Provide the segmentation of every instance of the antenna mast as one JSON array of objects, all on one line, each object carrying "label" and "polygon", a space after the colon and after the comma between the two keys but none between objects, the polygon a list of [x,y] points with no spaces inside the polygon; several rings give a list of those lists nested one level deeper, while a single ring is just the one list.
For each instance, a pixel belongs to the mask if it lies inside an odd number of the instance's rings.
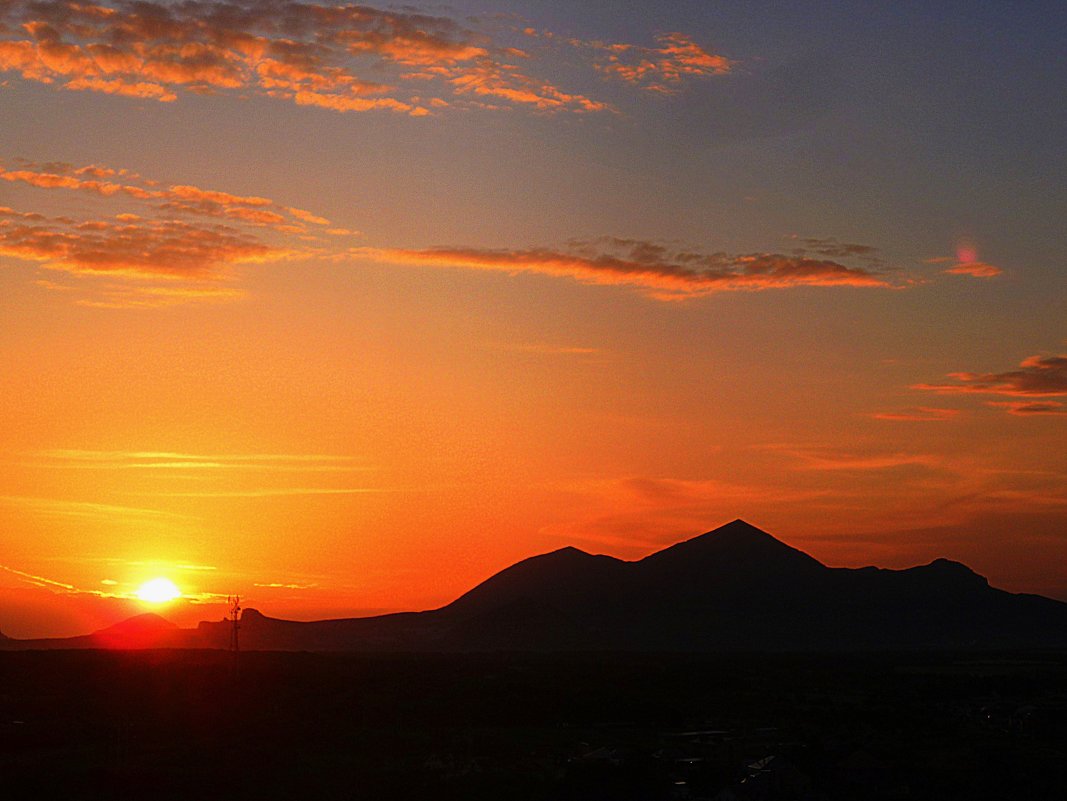
[{"label": "antenna mast", "polygon": [[239,620],[241,608],[240,605],[240,599],[238,595],[232,595],[227,598],[229,610],[229,620],[231,624],[230,650],[235,653],[239,652],[239,633],[240,625]]}]

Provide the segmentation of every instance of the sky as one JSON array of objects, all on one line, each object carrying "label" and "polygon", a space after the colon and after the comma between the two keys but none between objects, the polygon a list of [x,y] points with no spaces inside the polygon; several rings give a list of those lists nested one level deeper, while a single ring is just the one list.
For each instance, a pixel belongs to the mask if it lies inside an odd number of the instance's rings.
[{"label": "sky", "polygon": [[[964,562],[1000,588],[1067,599],[1067,285],[1063,253],[1067,171],[1063,4],[972,3],[546,2],[371,6],[202,0],[94,3],[0,1],[0,631],[18,637],[80,634],[151,608],[184,625],[223,616],[228,593],[274,617],[310,619],[439,607],[512,562],[568,545],[632,560],[740,517],[833,566],[906,567],[945,557]],[[161,609],[135,599],[141,582],[169,577],[185,597]]]}]

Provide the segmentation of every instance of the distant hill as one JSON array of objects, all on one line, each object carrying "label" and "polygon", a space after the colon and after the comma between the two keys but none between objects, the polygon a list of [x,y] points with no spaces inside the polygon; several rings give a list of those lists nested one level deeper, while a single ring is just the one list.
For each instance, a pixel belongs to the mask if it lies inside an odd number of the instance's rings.
[{"label": "distant hill", "polygon": [[[265,650],[446,651],[510,650],[523,651],[756,651],[1067,647],[1067,605],[1047,598],[997,590],[963,564],[943,559],[904,570],[831,568],[739,519],[715,530],[631,562],[567,548],[526,559],[498,573],[443,608],[426,612],[308,622],[277,620],[248,608],[241,619],[241,647]],[[180,630],[153,615],[143,615],[92,635],[64,640],[3,640],[0,648],[57,647],[227,647],[230,633],[227,622],[202,622],[196,630]]]},{"label": "distant hill", "polygon": [[127,649],[185,647],[193,644],[190,631],[178,628],[175,624],[155,614],[147,613],[132,617],[91,634],[67,638],[54,638],[23,640],[0,637],[0,649]]}]

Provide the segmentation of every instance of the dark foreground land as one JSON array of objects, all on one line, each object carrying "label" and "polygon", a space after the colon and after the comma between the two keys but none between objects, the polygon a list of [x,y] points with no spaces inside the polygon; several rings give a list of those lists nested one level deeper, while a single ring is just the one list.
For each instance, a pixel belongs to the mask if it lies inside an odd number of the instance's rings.
[{"label": "dark foreground land", "polygon": [[1062,799],[1067,797],[1067,654],[1048,654],[801,656],[514,655],[386,656],[243,652],[236,676],[229,653],[208,651],[32,652],[0,653],[0,796],[16,798],[524,799]]}]

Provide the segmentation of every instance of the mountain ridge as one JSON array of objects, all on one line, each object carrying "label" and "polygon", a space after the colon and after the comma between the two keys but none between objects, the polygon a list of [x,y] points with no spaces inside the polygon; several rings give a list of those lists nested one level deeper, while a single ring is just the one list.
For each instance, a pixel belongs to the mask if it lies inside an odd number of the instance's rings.
[{"label": "mountain ridge", "polygon": [[[369,617],[300,622],[273,618],[247,608],[241,620],[241,646],[253,650],[370,651],[613,651],[758,651],[944,648],[1067,647],[1067,604],[1036,595],[1014,594],[990,587],[987,580],[960,562],[943,558],[905,569],[831,567],[740,519],[630,562],[568,546],[524,559],[503,569],[439,609]],[[0,648],[54,648],[229,647],[230,623],[203,621],[194,629],[180,629],[156,615],[147,613],[90,635],[62,640],[0,640]]]}]

